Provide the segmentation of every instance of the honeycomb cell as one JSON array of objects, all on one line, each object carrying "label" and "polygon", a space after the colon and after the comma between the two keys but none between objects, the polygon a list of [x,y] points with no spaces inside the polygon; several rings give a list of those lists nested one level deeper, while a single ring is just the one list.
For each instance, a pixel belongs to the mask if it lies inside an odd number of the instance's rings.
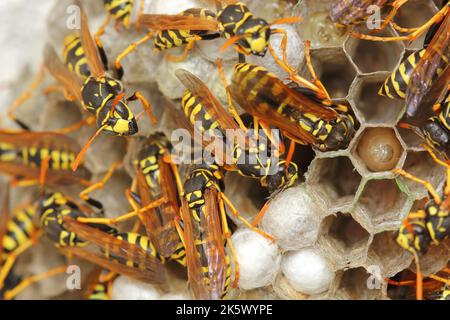
[{"label": "honeycomb cell", "polygon": [[[345,44],[345,48],[360,71],[362,73],[372,73],[378,71],[392,71],[398,63],[401,56],[402,56],[404,49],[403,43],[399,42],[379,42],[363,40],[352,37],[349,37]],[[397,36],[396,32],[390,27],[387,27],[382,31],[376,34],[380,36]],[[367,34],[371,31],[364,27],[357,27],[356,30],[361,33]]]},{"label": "honeycomb cell", "polygon": [[337,289],[337,293],[338,297],[346,299],[352,299],[356,300],[361,299],[366,300],[370,300],[382,298],[382,292],[381,287],[370,288],[368,284],[370,280],[370,277],[374,277],[363,267],[360,267],[342,271],[341,278],[338,285]]},{"label": "honeycomb cell", "polygon": [[[406,28],[412,28],[420,26],[427,22],[434,14],[437,10],[431,0],[416,0],[414,1],[409,1],[400,8],[397,14],[394,19],[394,22],[400,26]],[[422,48],[426,33],[423,33],[420,37],[415,40],[408,46],[407,42],[404,43],[410,48],[414,49],[418,49]]]},{"label": "honeycomb cell", "polygon": [[394,100],[378,95],[378,92],[381,86],[389,75],[389,72],[383,72],[364,77],[358,78],[352,88],[351,96],[355,103],[355,112],[361,117],[363,121],[369,124],[376,124],[393,125],[397,123],[404,110],[404,103],[399,100]]},{"label": "honeycomb cell", "polygon": [[332,158],[317,158],[312,162],[306,175],[306,183],[309,191],[313,193],[315,197],[324,201],[326,206],[336,208],[340,206],[348,205],[352,203],[356,192],[362,178],[354,168],[349,158],[344,156],[339,156]]},{"label": "honeycomb cell", "polygon": [[[405,171],[421,179],[425,179],[430,182],[433,186],[437,187],[443,180],[443,174],[445,169],[434,162],[427,152],[423,151],[421,152],[409,152],[406,158],[403,168]],[[415,195],[416,198],[423,197],[427,195],[426,189],[420,184],[405,178],[401,178],[401,180],[407,187],[410,192]]]},{"label": "honeycomb cell", "polygon": [[380,263],[381,269],[384,277],[391,277],[402,270],[408,267],[412,260],[412,255],[402,248],[396,243],[394,239],[395,235],[395,231],[385,231],[375,235],[369,247],[369,256],[374,255],[376,260]]},{"label": "honeycomb cell", "polygon": [[[338,99],[346,97],[350,87],[356,75],[356,71],[355,67],[341,48],[330,48],[328,49],[315,49],[311,50],[311,61],[318,77],[322,82],[329,94],[334,99]],[[303,69],[303,74],[310,78],[309,73]]]},{"label": "honeycomb cell", "polygon": [[357,202],[357,206],[356,210],[363,220],[368,219],[375,228],[385,228],[386,224],[396,227],[400,218],[400,215],[409,209],[411,205],[408,201],[407,195],[401,191],[397,185],[395,180],[391,179],[374,179],[367,182],[362,193]]},{"label": "honeycomb cell", "polygon": [[348,264],[355,263],[359,260],[364,261],[370,234],[356,221],[355,221],[349,213],[337,213],[339,214],[327,216],[322,222],[319,243],[323,250],[329,251],[334,259],[334,263],[340,266],[348,266]]},{"label": "honeycomb cell", "polygon": [[298,26],[298,31],[302,38],[310,40],[312,48],[323,47],[333,47],[342,46],[348,34],[348,28],[345,27],[339,28],[332,22],[329,15],[331,2],[330,0],[317,1],[313,0],[305,0],[298,5],[295,14],[303,18],[302,22]]},{"label": "honeycomb cell", "polygon": [[353,155],[358,158],[363,165],[371,172],[380,172],[394,169],[398,164],[403,152],[403,148],[398,139],[393,128],[374,127],[376,128],[366,128],[359,138],[359,140]]}]

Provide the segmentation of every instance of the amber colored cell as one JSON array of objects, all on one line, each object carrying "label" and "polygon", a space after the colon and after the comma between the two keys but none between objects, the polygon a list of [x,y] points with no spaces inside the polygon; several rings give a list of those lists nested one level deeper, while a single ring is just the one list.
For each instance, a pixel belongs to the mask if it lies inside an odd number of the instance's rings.
[{"label": "amber colored cell", "polygon": [[395,167],[402,153],[402,148],[393,130],[386,128],[369,128],[364,134],[359,143],[357,148],[357,152],[359,156],[363,161],[368,169],[369,170],[375,172],[390,170]]}]

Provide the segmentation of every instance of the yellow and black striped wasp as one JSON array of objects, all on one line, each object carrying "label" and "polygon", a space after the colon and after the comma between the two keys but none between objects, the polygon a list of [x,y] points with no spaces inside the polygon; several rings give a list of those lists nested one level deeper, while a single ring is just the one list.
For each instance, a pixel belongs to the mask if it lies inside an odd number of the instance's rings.
[{"label": "yellow and black striped wasp", "polygon": [[293,82],[293,86],[288,86],[263,67],[247,63],[239,63],[235,65],[231,84],[228,89],[235,101],[249,113],[255,117],[261,122],[280,128],[284,135],[293,141],[302,144],[308,144],[321,151],[328,151],[346,148],[355,132],[355,120],[347,105],[332,103],[326,90],[316,76],[310,62],[309,49],[310,42],[306,42],[306,58],[308,67],[315,83],[310,82],[299,76],[296,72],[287,62],[285,55],[281,61],[274,55],[275,59],[286,71]]},{"label": "yellow and black striped wasp", "polygon": [[154,247],[146,236],[133,232],[126,232],[120,233],[116,229],[101,223],[90,222],[84,223],[77,221],[81,218],[89,218],[86,213],[87,208],[80,206],[60,193],[53,193],[43,199],[40,206],[41,224],[46,236],[52,240],[61,252],[69,256],[74,255],[91,262],[114,273],[123,274],[144,281],[154,283],[164,283],[165,275],[162,263],[163,258],[156,252]]},{"label": "yellow and black striped wasp", "polygon": [[215,1],[218,8],[218,13],[205,9],[189,9],[177,15],[153,14],[142,14],[139,19],[139,24],[151,30],[145,37],[132,44],[117,57],[114,65],[119,75],[123,73],[120,61],[127,55],[132,52],[140,45],[152,39],[157,50],[164,50],[185,45],[185,50],[180,57],[168,56],[169,60],[176,61],[184,60],[197,41],[215,39],[220,37],[228,39],[223,48],[233,45],[238,53],[244,55],[250,55],[265,56],[268,47],[271,34],[282,33],[286,37],[285,31],[281,29],[270,29],[273,25],[278,24],[299,22],[301,18],[295,17],[283,18],[269,23],[265,20],[254,16],[244,3],[232,0]]},{"label": "yellow and black striped wasp", "polygon": [[[228,225],[225,204],[236,217],[249,227],[255,229],[240,216],[230,201],[223,192],[223,171],[215,162],[209,163],[203,161],[193,165],[184,184],[184,191],[181,202],[181,212],[182,226],[179,230],[186,252],[186,261],[190,286],[196,299],[225,299],[230,288],[232,272],[231,265],[231,258],[235,264],[235,274],[233,287],[237,284],[239,276],[239,269],[230,237],[231,233]],[[231,255],[225,250],[225,240],[228,243]],[[269,235],[263,233],[264,237]]]},{"label": "yellow and black striped wasp", "polygon": [[[407,108],[406,113],[407,119],[412,121],[416,120],[420,120],[430,114],[430,107],[420,107],[429,102],[426,98],[431,89],[435,90],[431,103],[434,104],[443,90],[447,89],[448,79],[448,73],[445,72],[450,56],[450,48],[449,44],[450,32],[450,21],[449,16],[446,12],[442,17],[437,14],[441,19],[430,25],[424,41],[424,48],[413,53],[401,64],[392,73],[386,80],[378,94],[394,99],[405,99]],[[444,7],[448,11],[450,3],[446,3]]]},{"label": "yellow and black striped wasp", "polygon": [[439,245],[444,240],[450,236],[450,199],[448,196],[450,193],[450,165],[438,158],[429,146],[425,145],[424,147],[436,163],[446,168],[447,176],[442,198],[430,183],[415,176],[401,169],[395,169],[393,172],[423,185],[428,191],[430,195],[430,199],[423,209],[414,212],[410,212],[398,231],[395,236],[396,242],[403,248],[413,254],[416,262],[417,276],[417,298],[422,299],[422,275],[420,271],[419,260],[420,255],[426,253],[430,245]]},{"label": "yellow and black striped wasp", "polygon": [[[150,104],[141,93],[137,91],[131,97],[124,99],[125,93],[122,84],[118,81],[106,74],[103,64],[100,58],[94,41],[89,30],[87,17],[79,2],[75,2],[80,6],[80,20],[81,26],[80,31],[81,47],[84,51],[91,74],[84,81],[84,85],[79,82],[84,78],[79,78],[66,67],[60,60],[54,49],[48,44],[44,54],[44,63],[45,67],[49,72],[63,87],[67,97],[79,101],[84,109],[96,117],[97,132],[89,141],[80,152],[73,165],[73,169],[76,169],[83,155],[89,146],[98,135],[102,132],[109,134],[121,136],[135,134],[138,130],[136,119],[128,105],[128,101],[139,99],[152,120],[156,124],[156,120],[151,111]],[[65,62],[68,64],[69,60]]]},{"label": "yellow and black striped wasp", "polygon": [[179,216],[179,195],[182,191],[181,178],[180,180],[178,169],[171,158],[172,146],[170,142],[162,132],[156,132],[144,140],[140,148],[134,164],[136,169],[136,176],[135,180],[137,187],[133,194],[137,195],[141,206],[146,206],[158,199],[165,198],[166,202],[159,206],[140,214],[141,220],[146,230],[148,235],[158,252],[165,257],[169,257],[173,255],[181,243],[176,227],[175,222],[176,217]]},{"label": "yellow and black striped wasp", "polygon": [[0,172],[14,177],[14,184],[24,185],[39,184],[57,185],[75,183],[79,183],[85,186],[91,186],[90,182],[86,180],[88,177],[88,172],[82,165],[79,171],[73,172],[71,168],[74,162],[76,156],[81,149],[75,140],[65,135],[52,132],[40,132],[20,131],[0,130]]},{"label": "yellow and black striped wasp", "polygon": [[36,244],[39,239],[43,234],[43,230],[41,230],[36,226],[34,221],[36,217],[36,208],[33,204],[20,207],[13,211],[11,217],[9,211],[9,192],[6,192],[2,198],[3,204],[0,216],[0,298],[8,300],[13,299],[26,288],[32,284],[40,281],[52,276],[65,272],[67,266],[61,266],[47,271],[43,273],[24,278],[16,274],[14,268],[17,260],[21,254]]},{"label": "yellow and black striped wasp", "polygon": [[[270,130],[266,130],[261,134],[251,137],[247,135],[248,128],[236,111],[232,111],[233,117],[227,112],[202,81],[186,70],[180,69],[176,71],[176,75],[186,88],[181,102],[184,115],[194,132],[203,136],[207,135],[211,137],[224,138],[225,144],[224,157],[219,157],[219,163],[225,162],[225,168],[232,170],[236,170],[243,176],[259,179],[262,185],[267,187],[271,194],[293,185],[298,177],[298,169],[296,164],[284,158],[279,152],[280,147],[270,134]],[[234,135],[234,139],[228,140],[230,134]],[[207,144],[203,147],[207,147],[208,142],[206,138],[203,142]],[[235,108],[230,105],[230,111]],[[271,146],[274,141],[277,146]]]}]

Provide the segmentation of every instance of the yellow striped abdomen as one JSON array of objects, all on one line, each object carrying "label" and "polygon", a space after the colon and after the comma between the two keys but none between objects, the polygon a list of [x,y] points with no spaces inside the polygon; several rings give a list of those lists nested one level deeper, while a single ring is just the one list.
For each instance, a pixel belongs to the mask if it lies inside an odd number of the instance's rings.
[{"label": "yellow striped abdomen", "polygon": [[63,55],[64,61],[70,71],[75,73],[79,77],[85,81],[91,74],[85,53],[84,48],[82,47],[80,35],[76,32],[65,37],[64,42]]}]

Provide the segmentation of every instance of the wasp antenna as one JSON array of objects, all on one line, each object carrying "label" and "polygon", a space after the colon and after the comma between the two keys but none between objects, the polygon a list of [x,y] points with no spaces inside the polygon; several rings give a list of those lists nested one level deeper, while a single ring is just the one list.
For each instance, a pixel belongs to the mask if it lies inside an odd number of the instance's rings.
[{"label": "wasp antenna", "polygon": [[243,35],[235,35],[226,41],[224,45],[220,48],[220,52],[224,52],[225,50],[236,42],[243,38]]},{"label": "wasp antenna", "polygon": [[301,17],[295,16],[293,17],[287,17],[278,19],[270,23],[270,25],[288,24],[293,24],[301,22],[303,20]]},{"label": "wasp antenna", "polygon": [[84,156],[84,155],[90,146],[96,138],[106,127],[106,125],[104,125],[98,129],[95,133],[89,140],[82,149],[77,156],[73,164],[72,169],[74,171],[76,171],[80,163]]}]

